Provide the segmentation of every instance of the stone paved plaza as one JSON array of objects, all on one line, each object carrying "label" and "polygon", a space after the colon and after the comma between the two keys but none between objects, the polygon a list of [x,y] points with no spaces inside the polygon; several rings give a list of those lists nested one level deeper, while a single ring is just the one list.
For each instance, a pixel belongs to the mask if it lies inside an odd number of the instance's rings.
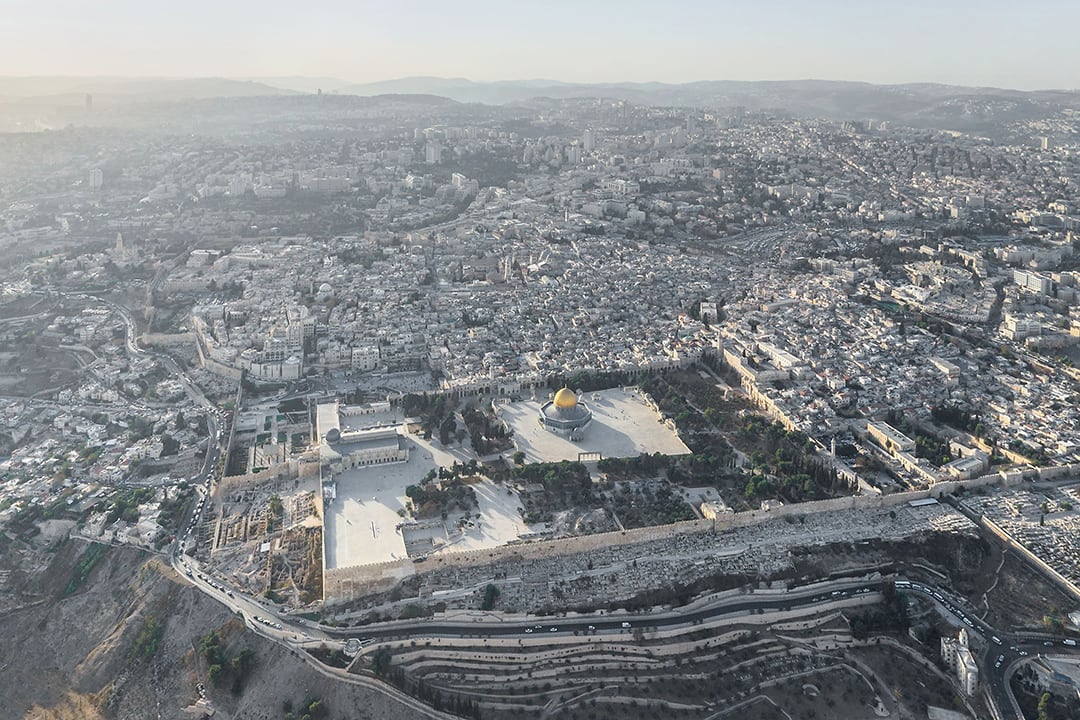
[{"label": "stone paved plaza", "polygon": [[564,460],[577,460],[580,453],[599,453],[604,457],[628,457],[657,452],[669,455],[689,454],[689,450],[674,431],[662,422],[660,415],[647,404],[641,391],[636,388],[605,390],[587,394],[582,398],[593,414],[593,420],[584,432],[584,438],[577,442],[547,430],[538,423],[537,418],[543,399],[515,402],[499,406],[500,417],[512,428],[517,449],[525,453],[527,462],[552,462]]}]

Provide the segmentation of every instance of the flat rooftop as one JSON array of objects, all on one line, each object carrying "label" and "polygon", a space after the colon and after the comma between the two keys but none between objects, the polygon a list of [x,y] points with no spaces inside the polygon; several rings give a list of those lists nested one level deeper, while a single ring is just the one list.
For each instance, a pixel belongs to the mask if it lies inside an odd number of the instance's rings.
[{"label": "flat rooftop", "polygon": [[551,462],[578,459],[579,453],[598,452],[604,457],[633,457],[645,453],[659,453],[669,455],[690,454],[689,450],[674,431],[662,422],[660,415],[645,402],[642,392],[636,388],[606,390],[585,394],[583,399],[593,413],[593,420],[584,432],[584,438],[577,442],[547,430],[538,423],[537,419],[540,408],[547,398],[510,403],[499,407],[499,415],[512,429],[516,448],[525,453],[527,462]]},{"label": "flat rooftop", "polygon": [[319,404],[316,409],[316,430],[317,438],[320,442],[331,429],[338,429],[342,434],[379,427],[393,427],[399,425],[402,420],[400,410],[394,409],[387,403],[369,403],[357,405],[348,405],[334,401]]}]

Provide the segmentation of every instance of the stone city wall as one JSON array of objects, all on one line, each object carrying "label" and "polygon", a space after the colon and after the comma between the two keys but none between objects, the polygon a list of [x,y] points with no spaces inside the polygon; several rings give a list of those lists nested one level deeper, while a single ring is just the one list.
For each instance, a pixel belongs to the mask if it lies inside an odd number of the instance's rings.
[{"label": "stone city wall", "polygon": [[220,489],[225,492],[249,489],[270,482],[281,482],[301,478],[308,478],[319,474],[319,466],[317,461],[307,456],[303,456],[299,458],[293,458],[283,463],[276,464],[257,472],[231,476],[223,476],[220,481]]},{"label": "stone city wall", "polygon": [[[204,348],[204,338],[201,336],[203,324],[196,319],[195,325],[196,329],[194,333],[191,333],[193,342],[198,355],[201,366],[207,370],[220,376],[239,381],[242,379],[243,372],[241,368],[228,365],[214,360]],[[236,407],[240,407],[239,403]]]},{"label": "stone city wall", "polygon": [[781,506],[767,511],[757,510],[719,515],[716,520],[697,520],[590,535],[517,544],[510,544],[495,548],[438,554],[418,563],[410,559],[324,570],[325,600],[327,604],[342,602],[390,589],[401,579],[433,567],[441,568],[453,565],[472,565],[510,561],[519,562],[588,552],[619,544],[637,544],[667,539],[680,534],[693,534],[752,525],[779,518],[849,510],[866,510],[887,508],[931,497],[937,498],[953,492],[959,487],[970,488],[1005,483],[1002,474],[993,474],[970,480],[939,482],[931,488],[887,495],[857,495]]},{"label": "stone city wall", "polygon": [[193,338],[195,347],[197,351],[201,366],[210,372],[226,378],[238,381],[242,379],[243,372],[242,369],[221,363],[211,358],[204,350],[203,344],[197,336]]},{"label": "stone city wall", "polygon": [[295,459],[276,464],[257,472],[231,476],[222,476],[219,487],[222,491],[227,492],[253,488],[261,484],[273,481],[281,482],[299,477],[299,462]]},{"label": "stone city wall", "polygon": [[1038,567],[1066,592],[1080,601],[1080,587],[1064,576],[1036,555],[999,525],[986,516],[981,516],[980,521],[983,526],[995,534],[1010,547],[1014,549]]}]

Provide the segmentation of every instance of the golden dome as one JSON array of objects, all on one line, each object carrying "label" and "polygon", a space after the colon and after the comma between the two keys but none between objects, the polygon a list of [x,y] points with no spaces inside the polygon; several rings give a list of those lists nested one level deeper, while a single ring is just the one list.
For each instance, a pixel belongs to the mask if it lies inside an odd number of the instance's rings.
[{"label": "golden dome", "polygon": [[566,409],[575,407],[578,403],[577,398],[574,392],[565,387],[557,392],[554,397],[553,402],[556,408]]}]

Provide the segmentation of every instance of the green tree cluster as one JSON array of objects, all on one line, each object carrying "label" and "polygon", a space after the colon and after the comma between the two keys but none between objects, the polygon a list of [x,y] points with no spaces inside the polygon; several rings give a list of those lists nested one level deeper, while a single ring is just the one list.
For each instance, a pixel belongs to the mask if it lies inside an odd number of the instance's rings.
[{"label": "green tree cluster", "polygon": [[149,660],[156,652],[164,632],[164,625],[155,615],[151,614],[146,617],[140,632],[136,637],[135,642],[129,653],[129,660]]},{"label": "green tree cluster", "polygon": [[239,694],[255,666],[256,655],[250,648],[244,648],[236,656],[231,658],[223,645],[221,636],[216,630],[208,633],[200,638],[200,651],[208,667],[208,678],[211,684],[217,687],[223,686],[226,680],[231,680],[231,691],[235,694]]},{"label": "green tree cluster", "polygon": [[481,606],[482,610],[488,611],[493,609],[500,594],[498,587],[490,583],[485,587],[484,596]]},{"label": "green tree cluster", "polygon": [[91,543],[80,557],[71,577],[63,592],[61,597],[67,597],[75,593],[82,587],[93,568],[104,556],[108,549],[107,545],[99,543]]}]

